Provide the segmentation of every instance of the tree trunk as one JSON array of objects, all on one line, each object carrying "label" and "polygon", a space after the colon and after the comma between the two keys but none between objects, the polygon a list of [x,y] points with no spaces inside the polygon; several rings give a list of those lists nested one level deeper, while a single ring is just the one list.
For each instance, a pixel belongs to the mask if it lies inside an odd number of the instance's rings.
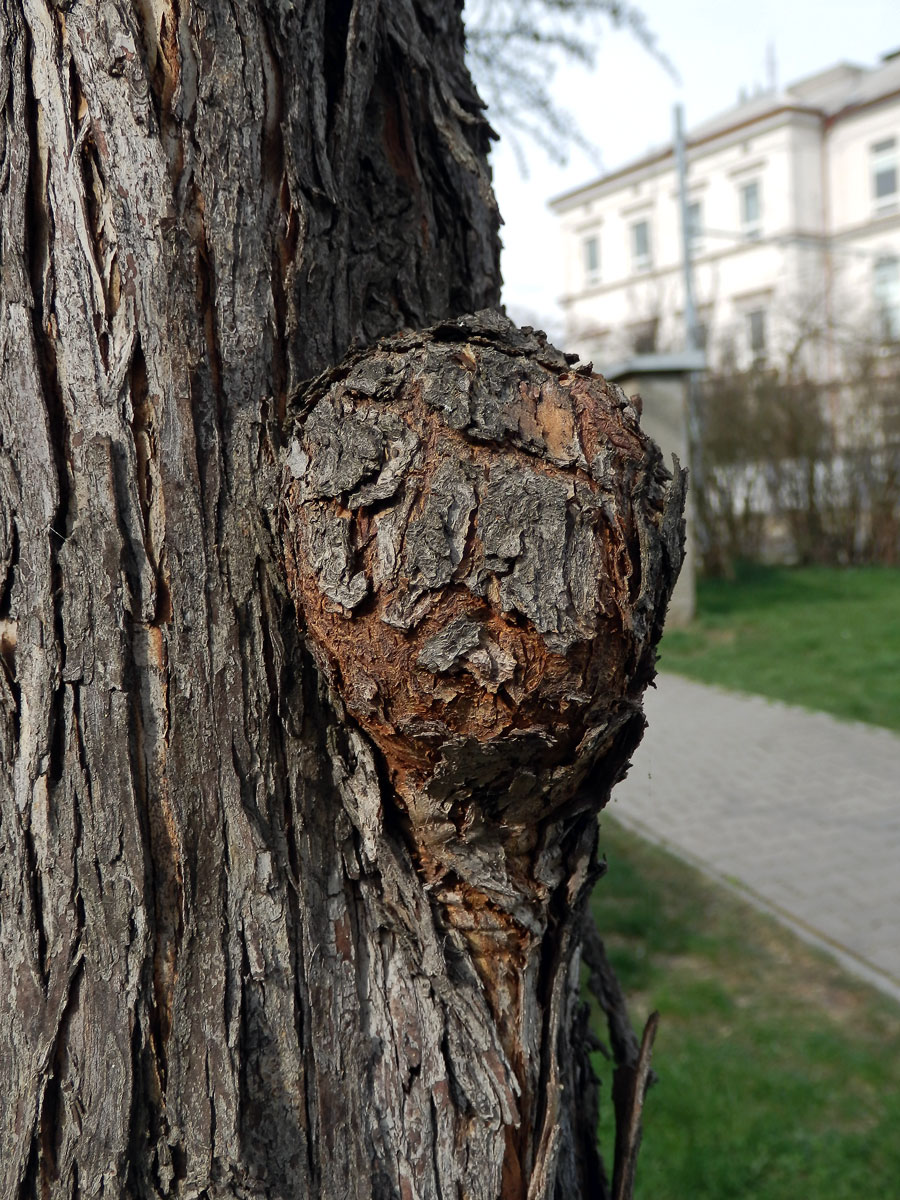
[{"label": "tree trunk", "polygon": [[[524,873],[503,876],[513,898],[464,873],[465,828],[425,838],[415,808],[440,757],[407,778],[343,680],[330,644],[304,604],[293,543],[315,517],[290,472],[310,424],[291,434],[297,388],[359,345],[497,304],[499,227],[485,158],[490,134],[465,69],[459,5],[426,0],[239,0],[201,5],[185,0],[0,0],[0,977],[0,1197],[558,1197],[605,1195],[578,999],[578,927],[595,867],[595,815],[640,735],[639,701],[678,557],[678,487],[665,497],[657,460],[622,415],[629,487],[607,489],[610,525],[622,525],[623,596],[644,622],[622,639],[612,741],[588,755],[562,748],[553,764],[570,771],[564,796],[531,823]],[[515,350],[561,379],[566,365],[537,339]],[[463,325],[456,340],[507,343],[514,333]],[[487,855],[508,854],[508,834],[485,817]],[[359,630],[353,606],[334,603],[338,619]],[[487,908],[504,924],[504,945],[488,929]]]}]

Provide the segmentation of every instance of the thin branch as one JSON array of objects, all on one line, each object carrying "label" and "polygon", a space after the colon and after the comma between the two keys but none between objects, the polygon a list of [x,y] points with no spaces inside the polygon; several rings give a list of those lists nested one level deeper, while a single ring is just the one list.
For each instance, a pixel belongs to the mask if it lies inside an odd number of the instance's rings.
[{"label": "thin branch", "polygon": [[622,989],[606,955],[605,946],[593,920],[586,915],[583,943],[583,960],[589,972],[588,986],[606,1017],[614,1066],[612,1096],[616,1128],[613,1179],[613,1200],[632,1200],[637,1159],[642,1137],[642,1111],[647,1090],[657,1079],[651,1068],[651,1053],[659,1021],[658,1012],[652,1013],[645,1026],[640,1044],[632,1027]]},{"label": "thin branch", "polygon": [[616,1117],[616,1138],[613,1181],[613,1200],[633,1200],[637,1158],[642,1138],[642,1116],[645,1097],[653,1077],[650,1064],[653,1046],[659,1022],[659,1013],[654,1011],[646,1022],[637,1061],[633,1069],[621,1067],[614,1072],[613,1094]]},{"label": "thin branch", "polygon": [[562,61],[590,66],[594,63],[603,27],[624,28],[677,80],[675,69],[659,48],[643,14],[631,4],[617,0],[468,0],[466,8],[467,50],[470,68],[489,109],[491,120],[508,136],[521,164],[524,160],[517,134],[533,140],[553,159],[563,163],[573,145],[596,154],[596,149],[579,128],[575,117],[556,103],[552,86],[555,73]]},{"label": "thin branch", "polygon": [[631,1023],[624,994],[607,957],[603,940],[592,917],[587,913],[585,917],[582,955],[584,964],[588,971],[587,986],[606,1017],[613,1060],[616,1065],[633,1068],[639,1058],[640,1046]]}]

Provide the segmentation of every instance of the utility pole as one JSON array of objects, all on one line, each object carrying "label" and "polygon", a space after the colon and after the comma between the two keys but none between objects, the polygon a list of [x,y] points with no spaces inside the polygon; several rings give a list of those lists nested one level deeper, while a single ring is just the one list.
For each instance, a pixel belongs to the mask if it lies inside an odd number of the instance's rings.
[{"label": "utility pole", "polygon": [[683,277],[686,350],[701,349],[693,286],[693,277],[692,244],[687,190],[683,106],[679,103],[674,106],[674,143],[680,211],[681,216]]},{"label": "utility pole", "polygon": [[766,54],[766,72],[767,88],[770,93],[774,94],[777,90],[778,86],[777,73],[777,62],[775,41],[772,37],[767,43]]},{"label": "utility pole", "polygon": [[[674,146],[681,220],[685,334],[685,349],[689,355],[702,349],[693,285],[693,250],[688,198],[683,106],[678,102],[674,107]],[[703,459],[703,435],[700,411],[700,387],[698,373],[690,370],[685,379],[687,434],[691,488],[688,518],[696,545],[702,557],[705,546],[703,522],[696,519],[695,514],[703,509],[704,482]]]}]

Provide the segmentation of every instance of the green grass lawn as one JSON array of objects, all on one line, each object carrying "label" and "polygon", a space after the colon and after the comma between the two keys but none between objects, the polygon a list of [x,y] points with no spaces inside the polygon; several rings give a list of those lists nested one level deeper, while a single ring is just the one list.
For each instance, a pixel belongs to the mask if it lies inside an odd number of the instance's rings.
[{"label": "green grass lawn", "polygon": [[661,645],[660,669],[673,671],[699,680],[829,712],[840,717],[873,723],[900,731],[900,568],[774,568],[750,566],[739,569],[735,580],[701,580],[698,587],[698,617],[692,629],[667,631]]},{"label": "green grass lawn", "polygon": [[[900,1007],[860,983],[777,924],[681,862],[601,816],[601,843],[609,862],[609,873],[597,886],[592,903],[612,961],[640,1023],[654,1007],[662,1013],[653,1062],[660,1079],[647,1096],[643,1145],[637,1167],[637,1200],[855,1200],[900,1197]],[[601,1113],[603,1153],[612,1164],[609,1107]],[[595,1068],[606,1086],[612,1076],[608,1063],[597,1054]]]}]

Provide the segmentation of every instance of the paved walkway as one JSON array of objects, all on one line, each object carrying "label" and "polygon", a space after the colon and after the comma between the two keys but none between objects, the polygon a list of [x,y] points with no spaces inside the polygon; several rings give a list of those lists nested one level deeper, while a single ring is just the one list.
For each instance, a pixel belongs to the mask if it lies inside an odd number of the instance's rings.
[{"label": "paved walkway", "polygon": [[742,696],[663,674],[645,701],[649,727],[626,780],[616,789],[610,813],[623,824],[667,847],[769,910],[810,941],[825,947],[850,969],[900,1000],[900,735],[750,696]]}]

